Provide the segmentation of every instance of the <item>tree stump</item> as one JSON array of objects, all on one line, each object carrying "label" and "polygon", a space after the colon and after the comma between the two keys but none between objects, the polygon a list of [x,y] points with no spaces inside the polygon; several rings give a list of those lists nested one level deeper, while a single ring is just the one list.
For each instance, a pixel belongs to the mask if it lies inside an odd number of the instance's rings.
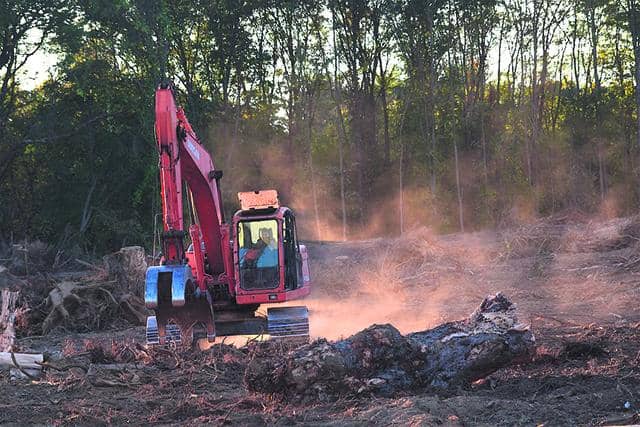
[{"label": "tree stump", "polygon": [[118,252],[104,256],[103,258],[104,266],[110,278],[117,280],[119,288],[121,289],[123,294],[131,294],[140,297],[144,297],[144,283],[147,267],[146,257],[144,248],[138,246],[122,247]]},{"label": "tree stump", "polygon": [[9,289],[3,289],[1,294],[2,298],[2,304],[0,314],[0,352],[12,351],[15,343],[15,321],[17,304],[19,292],[10,291]]},{"label": "tree stump", "polygon": [[281,394],[292,400],[328,400],[344,395],[368,393],[390,396],[403,391],[431,389],[443,389],[468,384],[512,363],[529,360],[534,348],[534,337],[528,327],[519,323],[515,311],[515,307],[504,295],[498,294],[484,300],[478,309],[466,320],[447,323],[430,330],[403,335],[391,325],[374,325],[346,339],[331,343],[323,339],[301,347],[284,355],[270,342],[262,345],[245,372],[245,381],[249,389],[261,392]]}]

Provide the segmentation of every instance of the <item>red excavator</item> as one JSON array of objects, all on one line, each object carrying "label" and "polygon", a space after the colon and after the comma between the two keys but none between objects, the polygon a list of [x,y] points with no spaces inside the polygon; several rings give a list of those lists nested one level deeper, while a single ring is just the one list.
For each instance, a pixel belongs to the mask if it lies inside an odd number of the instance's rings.
[{"label": "red excavator", "polygon": [[[231,223],[225,221],[220,188],[222,171],[215,168],[211,157],[200,142],[181,108],[176,106],[173,84],[163,83],[157,87],[155,101],[155,129],[159,160],[163,226],[162,241],[162,256],[160,265],[149,267],[146,273],[145,304],[156,313],[147,319],[146,337],[149,345],[163,345],[171,343],[187,345],[201,338],[213,342],[216,336],[269,334],[272,338],[309,339],[308,311],[306,307],[269,307],[265,315],[257,313],[260,304],[280,303],[304,297],[310,293],[310,279],[307,250],[297,239],[295,217],[292,210],[279,204],[276,190],[239,192],[240,209],[233,216]],[[185,232],[183,220],[183,203],[187,203],[191,226]],[[191,244],[185,249],[187,238]]]}]

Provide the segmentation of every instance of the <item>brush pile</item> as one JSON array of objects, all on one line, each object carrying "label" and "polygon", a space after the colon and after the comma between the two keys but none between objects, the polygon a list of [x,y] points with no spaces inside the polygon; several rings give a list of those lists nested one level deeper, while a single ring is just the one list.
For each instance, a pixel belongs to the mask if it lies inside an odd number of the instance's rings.
[{"label": "brush pile", "polygon": [[640,216],[635,216],[630,218],[619,220],[612,229],[607,237],[594,246],[594,250],[600,252],[611,252],[614,256],[607,257],[609,266],[618,271],[625,271],[636,272],[640,271]]},{"label": "brush pile", "polygon": [[484,300],[478,309],[466,320],[447,323],[430,330],[404,335],[390,325],[374,325],[346,339],[335,342],[319,340],[283,355],[273,351],[273,343],[264,343],[247,367],[244,380],[250,390],[268,393],[276,393],[294,400],[329,400],[339,396],[369,394],[388,396],[404,391],[413,391],[423,389],[446,389],[470,383],[514,362],[527,360],[533,353],[534,337],[528,327],[518,322],[514,305],[501,293]]},{"label": "brush pile", "polygon": [[139,247],[124,248],[114,254],[106,256],[102,263],[91,263],[78,259],[63,262],[65,271],[59,271],[59,253],[40,242],[6,245],[0,248],[0,289],[8,289],[19,294],[17,301],[18,310],[15,321],[16,333],[21,336],[47,334],[58,327],[70,331],[84,332],[143,323],[147,314],[141,294],[146,266],[144,250]]},{"label": "brush pile", "polygon": [[547,257],[560,252],[567,252],[572,253],[590,251],[590,246],[593,242],[589,241],[590,233],[584,233],[585,225],[575,219],[575,215],[545,217],[533,222],[504,230],[499,233],[499,237],[502,242],[502,247],[498,254],[498,261],[531,257]]},{"label": "brush pile", "polygon": [[[314,282],[323,283],[322,291],[343,297],[360,296],[366,298],[373,298],[393,292],[398,295],[406,291],[408,287],[434,283],[443,272],[459,271],[463,268],[458,256],[436,242],[435,237],[426,229],[417,229],[398,238],[377,239],[361,242],[355,245],[349,242],[336,244],[338,251],[333,251],[339,256],[329,256],[322,245],[313,247],[313,268]],[[344,286],[345,282],[352,285]]]}]

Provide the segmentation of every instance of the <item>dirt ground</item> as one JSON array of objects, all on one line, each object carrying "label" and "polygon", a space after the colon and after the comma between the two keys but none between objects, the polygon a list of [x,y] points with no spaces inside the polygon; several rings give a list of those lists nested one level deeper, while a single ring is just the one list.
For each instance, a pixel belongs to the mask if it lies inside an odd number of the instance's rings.
[{"label": "dirt ground", "polygon": [[306,302],[311,311],[311,335],[333,339],[349,335],[375,323],[392,323],[403,332],[427,329],[443,322],[466,317],[488,293],[502,292],[518,305],[521,320],[530,324],[536,336],[537,350],[533,362],[503,369],[467,387],[443,393],[406,394],[389,398],[358,396],[327,402],[286,402],[278,397],[247,392],[243,384],[244,368],[254,355],[252,347],[235,348],[224,343],[197,354],[160,350],[152,354],[141,347],[142,327],[86,334],[66,334],[58,330],[47,336],[20,339],[20,347],[51,352],[54,361],[41,380],[11,380],[6,373],[0,373],[0,423],[92,424],[115,423],[282,425],[297,424],[330,425],[408,424],[413,425],[587,425],[640,423],[640,312],[637,308],[640,290],[640,218],[593,222],[562,216],[503,231],[437,236],[422,228],[399,238],[340,243],[309,243],[314,290]]}]

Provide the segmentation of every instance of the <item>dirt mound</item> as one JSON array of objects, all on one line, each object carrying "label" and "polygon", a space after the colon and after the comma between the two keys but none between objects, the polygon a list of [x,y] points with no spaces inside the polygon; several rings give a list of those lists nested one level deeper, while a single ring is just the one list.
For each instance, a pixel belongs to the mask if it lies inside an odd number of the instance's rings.
[{"label": "dirt mound", "polygon": [[532,223],[501,231],[499,234],[502,244],[496,258],[500,261],[532,257],[536,258],[553,256],[553,254],[561,252],[570,253],[588,252],[593,250],[594,241],[592,233],[585,233],[585,228],[589,228],[589,224],[579,224],[572,222],[567,222],[565,217],[551,217],[540,219]]},{"label": "dirt mound", "polygon": [[596,240],[590,248],[594,251],[599,252],[604,254],[613,252],[613,256],[606,257],[606,264],[613,269],[619,271],[626,271],[636,273],[640,270],[640,216],[635,216],[630,218],[622,219],[616,221],[610,226],[604,229],[609,232],[605,235],[599,235],[600,239]]},{"label": "dirt mound", "polygon": [[503,230],[498,233],[501,243],[497,258],[501,261],[513,259],[542,256],[557,253],[573,253],[606,252],[626,248],[640,241],[640,217],[624,218],[618,218],[602,222],[592,221],[568,221],[566,217],[555,217],[541,218],[534,222]]}]

